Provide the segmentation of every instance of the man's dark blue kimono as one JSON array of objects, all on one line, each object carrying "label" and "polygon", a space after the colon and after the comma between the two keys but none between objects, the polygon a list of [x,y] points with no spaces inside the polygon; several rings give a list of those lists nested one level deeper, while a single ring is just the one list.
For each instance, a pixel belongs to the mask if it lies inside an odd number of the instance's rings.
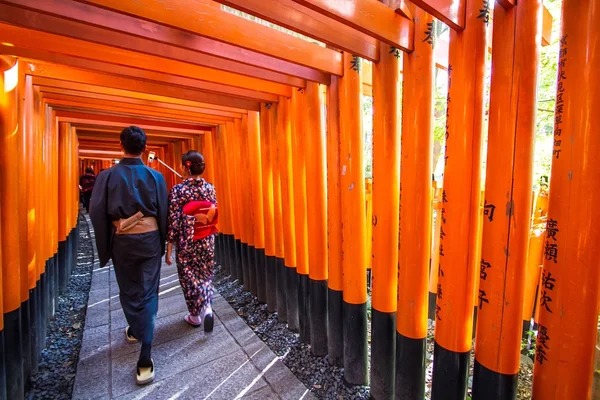
[{"label": "man's dark blue kimono", "polygon": [[[111,258],[119,287],[121,304],[132,333],[141,343],[152,343],[155,321],[158,305],[158,291],[160,278],[161,260],[165,252],[167,215],[168,211],[166,183],[162,174],[145,166],[141,158],[123,158],[117,165],[100,173],[96,180],[90,204],[90,217],[94,227],[98,254],[101,267],[105,266]],[[159,230],[136,234],[117,234],[113,222],[132,217],[140,211],[144,217],[155,217]]]}]

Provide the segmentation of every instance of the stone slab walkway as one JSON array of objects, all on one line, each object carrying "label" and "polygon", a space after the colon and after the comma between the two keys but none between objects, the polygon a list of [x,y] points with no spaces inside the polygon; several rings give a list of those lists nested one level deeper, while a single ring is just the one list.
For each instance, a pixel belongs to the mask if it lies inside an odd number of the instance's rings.
[{"label": "stone slab walkway", "polygon": [[96,259],[93,272],[83,339],[73,392],[73,399],[286,399],[294,400],[314,398],[308,390],[267,346],[260,340],[222,297],[217,294],[213,302],[213,309],[216,314],[214,332],[207,334],[200,328],[193,328],[183,321],[187,311],[175,266],[162,265],[159,304],[153,349],[153,357],[156,369],[155,382],[145,386],[137,386],[135,382],[135,369],[140,345],[127,343],[124,336],[124,329],[127,324],[119,302],[116,278],[111,264],[100,269]]}]

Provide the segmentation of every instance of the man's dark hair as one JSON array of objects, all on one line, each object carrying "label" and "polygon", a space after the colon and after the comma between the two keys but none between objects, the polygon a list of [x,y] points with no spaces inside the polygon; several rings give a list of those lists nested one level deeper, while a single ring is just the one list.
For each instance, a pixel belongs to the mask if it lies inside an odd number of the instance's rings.
[{"label": "man's dark hair", "polygon": [[187,151],[182,157],[182,165],[186,166],[190,171],[192,175],[200,175],[204,172],[205,168],[205,163],[202,154],[194,150]]},{"label": "man's dark hair", "polygon": [[131,155],[138,156],[144,151],[146,144],[146,135],[144,131],[140,128],[136,126],[131,126],[124,129],[123,130],[120,135],[120,140],[126,153]]},{"label": "man's dark hair", "polygon": [[94,174],[94,170],[90,167],[87,167],[85,170],[86,173],[90,174]]}]

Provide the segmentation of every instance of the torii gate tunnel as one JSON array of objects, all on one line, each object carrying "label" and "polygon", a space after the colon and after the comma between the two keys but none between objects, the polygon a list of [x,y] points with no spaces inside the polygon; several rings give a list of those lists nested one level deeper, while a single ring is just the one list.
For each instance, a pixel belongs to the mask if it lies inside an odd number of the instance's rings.
[{"label": "torii gate tunnel", "polygon": [[[432,399],[465,399],[473,342],[475,353],[472,399],[516,399],[522,334],[536,307],[537,339],[534,370],[533,399],[591,399],[600,286],[600,161],[600,128],[592,121],[600,112],[600,2],[593,0],[563,0],[560,27],[553,153],[548,198],[544,189],[534,208],[533,162],[540,50],[551,41],[552,17],[540,0],[240,0],[0,0],[0,399],[23,399],[25,382],[36,370],[47,327],[76,260],[78,234],[79,176],[86,168],[109,169],[121,156],[117,133],[134,124],[148,132],[148,150],[176,170],[185,151],[200,150],[207,160],[206,179],[216,185],[220,211],[218,255],[224,268],[311,346],[312,352],[344,367],[344,379],[351,384],[370,384],[373,399],[424,399],[427,318],[435,321]],[[443,184],[432,180],[434,74],[437,67],[448,72]],[[372,193],[365,176],[362,95],[373,97],[373,164]],[[491,51],[491,79],[488,121],[484,116],[486,64]],[[371,357],[368,361],[368,268],[372,277]],[[181,179],[156,160],[150,165],[163,173],[170,187]],[[225,5],[302,35],[235,15]],[[483,136],[488,125],[487,166],[482,177]],[[449,40],[439,39],[434,29],[442,23],[450,27]]]}]

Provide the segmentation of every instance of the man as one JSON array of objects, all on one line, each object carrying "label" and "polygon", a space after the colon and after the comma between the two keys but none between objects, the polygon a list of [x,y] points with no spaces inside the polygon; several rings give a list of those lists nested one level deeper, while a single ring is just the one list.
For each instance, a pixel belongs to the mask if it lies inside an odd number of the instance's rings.
[{"label": "man", "polygon": [[105,266],[111,257],[120,291],[120,302],[129,325],[125,331],[126,339],[132,343],[140,341],[142,345],[137,367],[136,379],[138,384],[150,383],[154,378],[154,365],[151,356],[151,348],[158,305],[158,292],[160,276],[161,259],[165,252],[167,215],[168,211],[166,184],[163,175],[144,165],[141,156],[146,147],[146,134],[142,129],[132,126],[123,130],[120,137],[124,158],[113,167],[100,173],[97,178],[90,205],[90,217],[95,231],[98,254],[101,267]]},{"label": "man", "polygon": [[89,207],[92,191],[95,183],[96,177],[92,168],[88,167],[85,171],[85,174],[80,177],[80,186],[83,198],[83,204],[87,212],[89,213]]}]

